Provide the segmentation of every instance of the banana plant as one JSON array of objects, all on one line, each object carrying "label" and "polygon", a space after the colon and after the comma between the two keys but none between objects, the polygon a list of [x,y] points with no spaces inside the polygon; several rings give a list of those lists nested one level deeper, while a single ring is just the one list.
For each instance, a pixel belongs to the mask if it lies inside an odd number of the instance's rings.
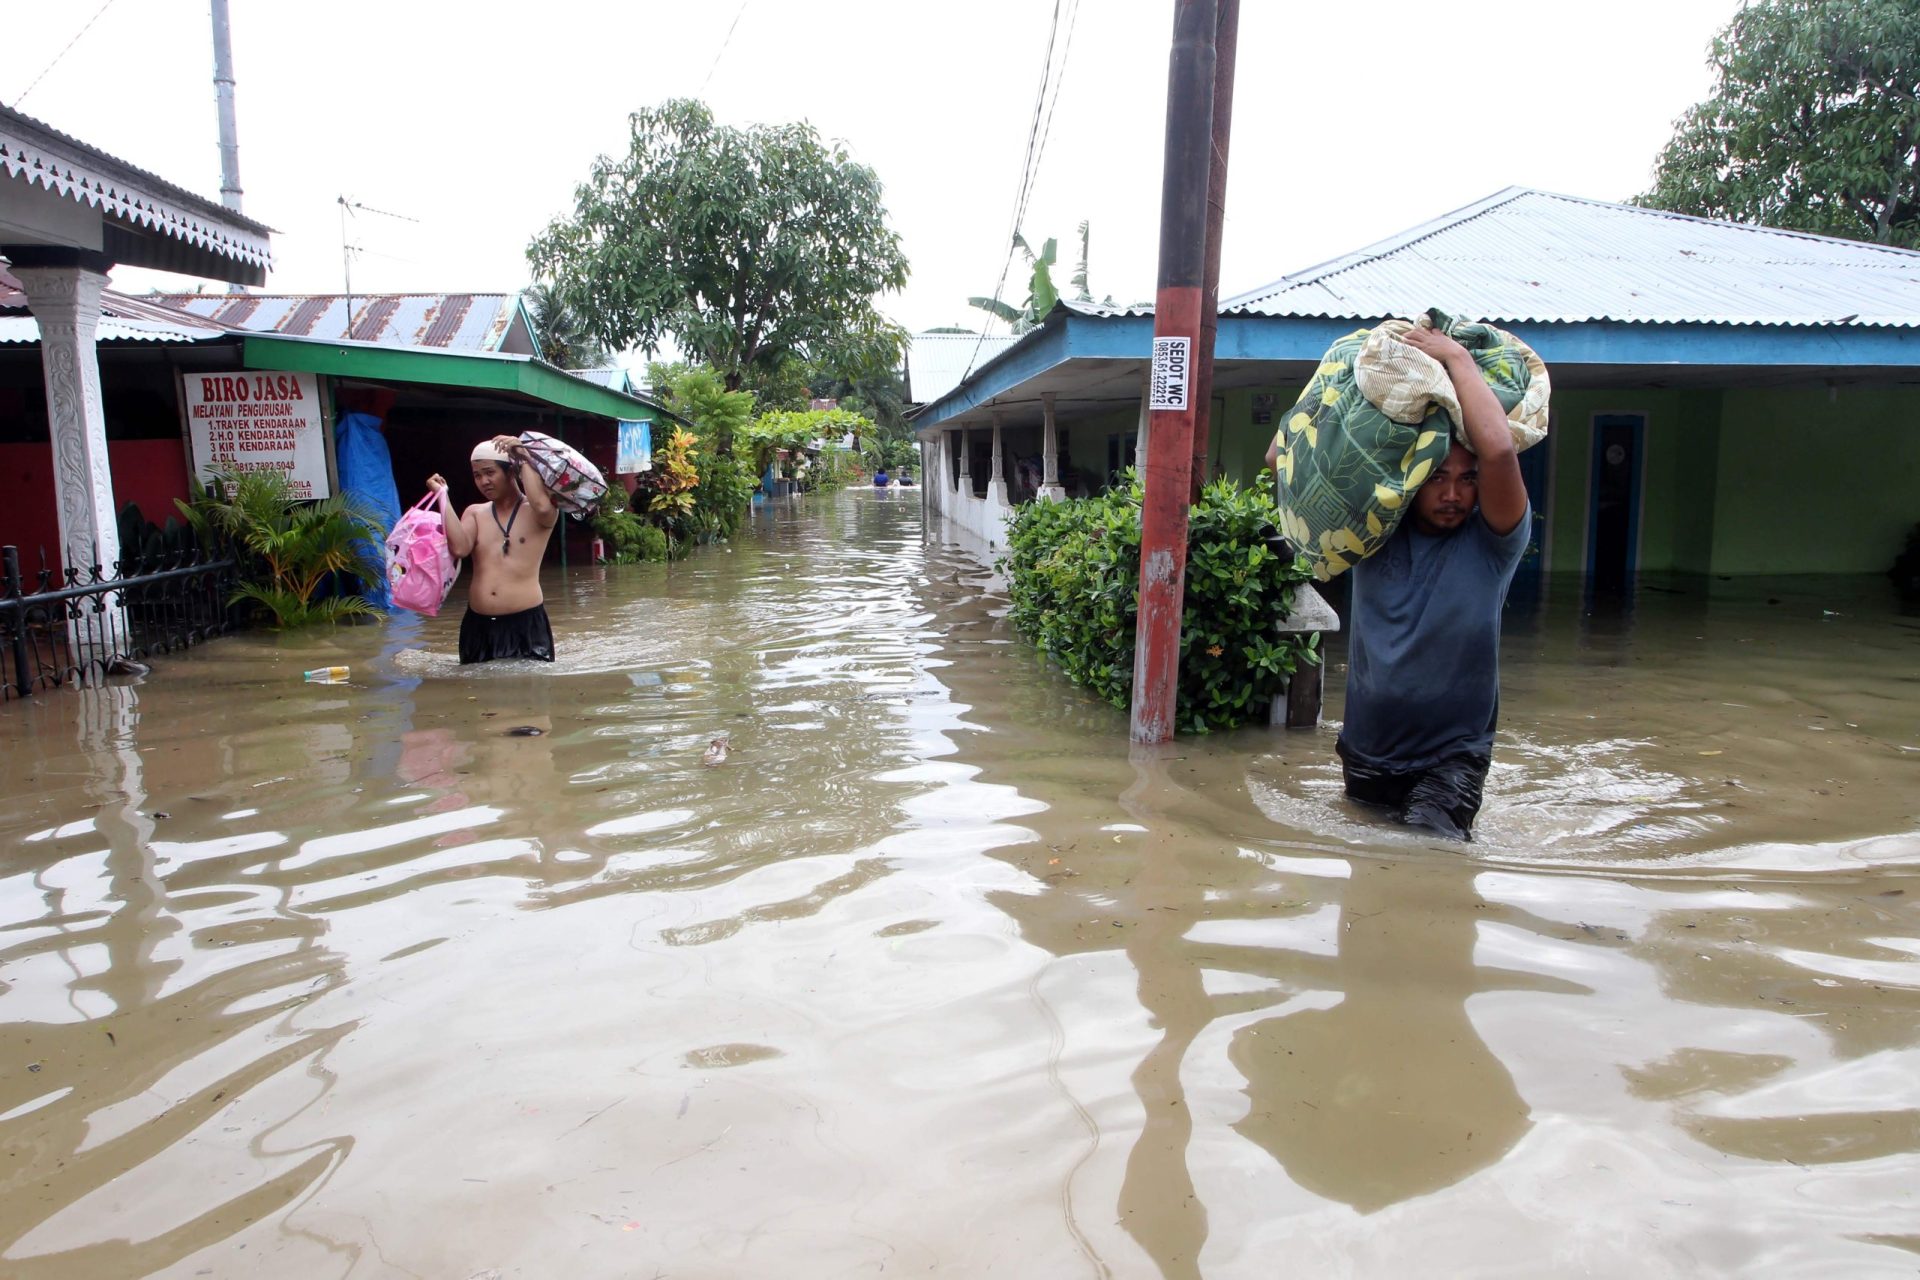
[{"label": "banana plant", "polygon": [[1027,260],[1030,271],[1027,297],[1024,304],[1018,308],[996,298],[975,296],[968,299],[969,305],[986,311],[1008,324],[1013,333],[1023,333],[1039,325],[1061,297],[1050,273],[1057,260],[1057,241],[1051,237],[1043,243],[1040,253],[1036,255],[1022,235],[1016,231],[1012,241]]}]

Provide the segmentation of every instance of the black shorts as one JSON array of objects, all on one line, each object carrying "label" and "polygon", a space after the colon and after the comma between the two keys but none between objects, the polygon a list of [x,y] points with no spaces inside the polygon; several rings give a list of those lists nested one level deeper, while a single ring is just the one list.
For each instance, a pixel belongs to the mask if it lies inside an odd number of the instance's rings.
[{"label": "black shorts", "polygon": [[501,659],[530,659],[550,662],[554,660],[554,648],[550,622],[543,604],[526,610],[508,615],[484,615],[469,607],[462,620],[459,639],[459,659],[462,665]]},{"label": "black shorts", "polygon": [[1341,759],[1347,795],[1358,802],[1391,810],[1396,821],[1453,839],[1471,841],[1471,826],[1482,804],[1484,784],[1490,767],[1490,756],[1467,754],[1449,757],[1424,769],[1406,772],[1384,770],[1353,760],[1341,742],[1335,747]]}]

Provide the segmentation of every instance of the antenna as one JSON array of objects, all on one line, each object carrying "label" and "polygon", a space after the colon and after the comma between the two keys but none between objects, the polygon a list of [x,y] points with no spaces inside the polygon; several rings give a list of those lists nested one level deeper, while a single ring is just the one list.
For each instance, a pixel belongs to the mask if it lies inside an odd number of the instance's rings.
[{"label": "antenna", "polygon": [[228,0],[212,0],[211,9],[214,52],[214,79],[217,103],[221,162],[221,197],[223,205],[235,213],[242,213],[242,193],[239,171],[233,71],[230,38]]},{"label": "antenna", "polygon": [[357,210],[405,222],[419,224],[419,219],[371,207],[340,194],[336,199],[340,209],[344,284],[345,288],[347,324],[346,337],[353,340],[354,298],[351,282],[351,263],[353,255],[361,250],[348,240],[347,218]]}]

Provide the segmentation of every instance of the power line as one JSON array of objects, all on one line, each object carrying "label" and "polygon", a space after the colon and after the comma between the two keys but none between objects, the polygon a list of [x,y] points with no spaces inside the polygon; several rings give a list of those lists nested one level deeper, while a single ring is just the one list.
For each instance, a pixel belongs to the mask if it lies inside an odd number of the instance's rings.
[{"label": "power line", "polygon": [[706,76],[703,80],[697,95],[703,95],[732,39],[741,18],[750,0],[742,0],[739,8],[718,50]]},{"label": "power line", "polygon": [[[1030,200],[1032,187],[1038,176],[1042,157],[1050,134],[1051,122],[1063,82],[1077,20],[1078,0],[1070,0],[1068,8],[1067,33],[1063,46],[1058,69],[1054,76],[1052,87],[1052,97],[1048,104],[1045,118],[1034,153],[1031,175],[1028,180],[1027,195]],[[1023,201],[1019,218],[1024,221],[1026,206]]]},{"label": "power line", "polygon": [[[1039,159],[1051,121],[1053,103],[1057,103],[1059,83],[1063,79],[1067,55],[1070,51],[1072,29],[1077,17],[1078,0],[1070,0],[1068,7],[1068,34],[1056,71],[1054,53],[1060,34],[1063,0],[1055,0],[1039,84],[1037,89],[1020,179],[1016,192],[1010,228],[1006,236],[1006,252],[992,300],[996,304],[1000,303],[1014,251],[1039,167]],[[961,380],[969,376],[983,346],[986,333],[984,324]]]},{"label": "power line", "polygon": [[106,0],[87,22],[20,94],[15,99],[12,105],[16,109],[48,73],[54,69],[116,0]]}]

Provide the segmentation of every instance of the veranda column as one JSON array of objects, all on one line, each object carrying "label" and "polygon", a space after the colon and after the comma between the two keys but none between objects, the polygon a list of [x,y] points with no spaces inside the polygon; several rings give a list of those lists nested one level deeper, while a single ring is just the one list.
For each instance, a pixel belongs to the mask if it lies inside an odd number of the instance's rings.
[{"label": "veranda column", "polygon": [[1136,436],[1136,467],[1144,468],[1148,451],[1151,420],[1150,405],[1150,369],[1142,369],[1139,381],[1139,403]]},{"label": "veranda column", "polygon": [[1058,446],[1055,410],[1055,392],[1042,392],[1043,418],[1043,475],[1039,496],[1044,500],[1057,502],[1065,499],[1064,490],[1059,481],[1058,468]]},{"label": "veranda column", "polygon": [[101,294],[107,281],[104,273],[76,266],[14,266],[39,331],[53,460],[62,566],[83,572],[96,563],[110,575],[120,554],[96,346]]},{"label": "veranda column", "polygon": [[970,452],[967,427],[963,426],[950,435],[959,451],[958,459],[957,488],[960,496],[963,500],[972,498],[972,488],[970,470]]},{"label": "veranda column", "polygon": [[991,467],[987,493],[988,502],[995,504],[1001,512],[1010,511],[1012,504],[1010,499],[1002,441],[1002,411],[997,407],[992,410],[992,434]]}]

